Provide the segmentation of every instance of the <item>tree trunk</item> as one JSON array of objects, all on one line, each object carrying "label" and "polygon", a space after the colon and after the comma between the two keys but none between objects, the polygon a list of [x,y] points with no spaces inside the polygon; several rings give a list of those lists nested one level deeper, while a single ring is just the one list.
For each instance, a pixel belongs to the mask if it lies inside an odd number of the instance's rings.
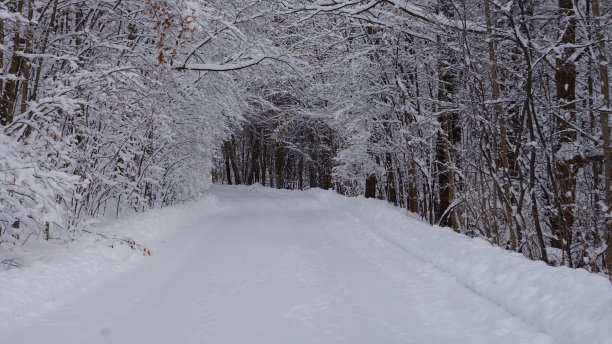
[{"label": "tree trunk", "polygon": [[[5,46],[4,20],[0,20],[0,46]],[[0,51],[0,70],[3,71],[5,70],[4,65],[4,52],[1,48]],[[0,79],[0,103],[3,95],[4,83],[2,79]],[[2,121],[2,111],[0,107],[0,125]],[[0,235],[2,235],[2,229],[0,226]]]},{"label": "tree trunk", "polygon": [[419,213],[419,201],[417,181],[417,172],[416,163],[413,159],[411,162],[411,168],[409,174],[411,176],[411,180],[409,181],[408,192],[408,209],[415,214]]},{"label": "tree trunk", "polygon": [[555,232],[559,237],[568,257],[569,266],[573,266],[570,249],[572,238],[571,231],[575,220],[574,207],[576,179],[571,157],[567,156],[570,146],[576,139],[576,133],[570,123],[575,123],[576,115],[576,68],[573,55],[575,50],[574,46],[576,39],[576,20],[573,0],[559,0],[559,7],[562,24],[565,24],[560,43],[563,47],[562,54],[556,61],[555,79],[557,100],[561,111],[555,118],[556,133],[559,135],[555,149],[555,169],[558,185],[558,193],[556,203],[558,212],[552,222],[556,224]]},{"label": "tree trunk", "polygon": [[228,185],[232,185],[231,171],[230,162],[229,152],[228,149],[227,144],[226,142],[223,152],[224,150],[224,157],[225,167]]},{"label": "tree trunk", "polygon": [[398,204],[396,187],[395,182],[395,177],[393,160],[391,154],[387,152],[386,157],[386,166],[387,174],[386,178],[387,200],[395,205]]},{"label": "tree trunk", "polygon": [[255,175],[258,168],[259,156],[259,143],[257,139],[257,132],[253,132],[251,140],[251,150],[252,150],[250,167],[247,179],[247,184],[252,185],[255,181]]},{"label": "tree trunk", "polygon": [[275,161],[276,183],[276,188],[281,190],[284,186],[283,172],[284,168],[284,151],[282,147],[278,144],[277,143],[275,150]]},{"label": "tree trunk", "polygon": [[333,160],[334,153],[333,146],[334,144],[333,133],[330,128],[327,138],[327,146],[323,153],[323,173],[322,188],[327,190],[332,189],[333,185],[332,184]]},{"label": "tree trunk", "polygon": [[[18,81],[13,79],[5,81],[7,82],[3,91],[0,95],[0,125],[5,126],[11,124],[13,121],[13,117],[18,96]],[[13,41],[13,47],[14,51],[11,60],[11,64],[8,73],[19,77],[22,64],[23,57],[17,54],[18,51],[25,49],[25,41],[21,38],[19,25],[17,22],[15,30],[15,33]],[[20,0],[16,7],[15,12],[22,13],[24,5],[24,0]]]},{"label": "tree trunk", "polygon": [[[454,182],[453,172],[451,166],[451,154],[452,146],[460,140],[461,133],[456,112],[449,108],[449,104],[455,100],[452,98],[455,92],[456,80],[455,62],[452,56],[452,51],[446,46],[448,38],[443,38],[438,36],[438,52],[439,56],[438,69],[438,93],[437,97],[440,104],[440,113],[438,120],[440,127],[436,141],[436,163],[438,174],[438,202],[436,212],[436,221],[440,226],[452,228],[458,230],[458,224],[455,220],[454,211],[451,207],[455,197]],[[439,11],[449,18],[453,17],[452,4],[449,0],[439,0]]]},{"label": "tree trunk", "polygon": [[262,142],[261,166],[261,181],[263,186],[266,186],[267,180],[266,175],[267,177],[267,163],[268,159],[267,152],[267,144]]},{"label": "tree trunk", "polygon": [[236,185],[238,185],[242,184],[242,180],[238,166],[236,160],[236,155],[235,151],[236,147],[235,146],[234,139],[232,136],[232,141],[226,141],[225,144],[226,149],[228,156],[229,162],[234,175],[234,181]]},{"label": "tree trunk", "polygon": [[309,188],[314,188],[318,187],[317,175],[317,171],[315,163],[316,156],[315,152],[314,141],[314,136],[311,128],[308,131],[307,137],[309,148],[310,155],[309,153],[310,158],[308,162],[309,184]]},{"label": "tree trunk", "polygon": [[[605,39],[601,23],[601,10],[599,0],[591,0],[595,31],[598,44],[599,59],[598,68],[601,85],[601,93],[603,96],[603,106],[600,112],[600,120],[603,140],[604,162],[604,184],[605,189],[604,193],[606,209],[605,215],[609,214],[612,209],[612,147],[609,117],[612,110],[612,103],[610,95],[610,83],[606,53]],[[606,217],[605,224],[607,239],[607,247],[604,253],[605,266],[608,271],[609,276],[612,280],[612,221]]]},{"label": "tree trunk", "polygon": [[366,178],[365,193],[365,197],[368,198],[376,198],[377,179],[375,175],[373,174],[372,174]]},{"label": "tree trunk", "polygon": [[301,155],[300,154],[297,172],[298,174],[298,186],[299,190],[303,190],[304,186],[303,179],[303,175],[304,157]]}]

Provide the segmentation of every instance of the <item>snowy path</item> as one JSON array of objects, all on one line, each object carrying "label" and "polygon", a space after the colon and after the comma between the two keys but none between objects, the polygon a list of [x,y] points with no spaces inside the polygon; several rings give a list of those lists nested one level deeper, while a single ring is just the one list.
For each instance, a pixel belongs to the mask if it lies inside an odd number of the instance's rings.
[{"label": "snowy path", "polygon": [[217,198],[217,209],[203,214],[193,223],[177,230],[154,250],[154,255],[138,261],[126,270],[111,275],[74,298],[55,303],[45,309],[0,326],[0,338],[3,343],[89,344],[102,343],[218,344],[247,343],[277,344],[292,343],[484,343],[557,343],[554,339],[516,317],[496,304],[465,287],[454,278],[384,239],[358,214],[342,209],[328,208],[310,193],[289,192],[255,188],[215,187],[212,194]]}]

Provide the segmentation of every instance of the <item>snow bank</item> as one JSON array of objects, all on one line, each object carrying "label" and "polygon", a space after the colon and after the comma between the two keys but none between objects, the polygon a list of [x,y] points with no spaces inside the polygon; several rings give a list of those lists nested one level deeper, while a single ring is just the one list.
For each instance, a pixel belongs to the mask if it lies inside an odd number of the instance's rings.
[{"label": "snow bank", "polygon": [[[97,235],[83,235],[70,245],[58,245],[33,241],[25,247],[6,252],[0,252],[4,255],[16,255],[23,259],[23,267],[4,270],[0,269],[0,324],[47,306],[51,306],[55,302],[79,294],[112,272],[125,269],[133,262],[143,258],[142,252],[132,250],[126,245],[117,245],[113,248],[109,247],[109,242]],[[90,228],[91,232],[112,236],[128,237],[145,246],[155,255],[155,247],[166,237],[175,233],[177,229],[188,225],[202,218],[203,215],[216,209],[216,198],[208,196],[205,200],[141,213]]]},{"label": "snow bank", "polygon": [[612,286],[606,278],[583,270],[548,266],[542,262],[530,261],[520,254],[507,252],[481,239],[474,239],[458,234],[447,228],[432,227],[424,223],[403,209],[394,207],[386,202],[361,198],[347,198],[330,191],[310,190],[311,194],[324,206],[345,211],[376,228],[378,235],[412,255],[452,276],[464,286],[503,308],[526,323],[553,337],[558,343],[575,344],[612,344]]}]

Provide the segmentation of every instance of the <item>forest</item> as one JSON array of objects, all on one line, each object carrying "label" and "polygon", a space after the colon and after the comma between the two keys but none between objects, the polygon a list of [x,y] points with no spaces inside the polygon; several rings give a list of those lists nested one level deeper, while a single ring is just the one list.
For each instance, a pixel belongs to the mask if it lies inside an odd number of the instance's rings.
[{"label": "forest", "polygon": [[180,203],[200,197],[212,183],[260,185],[282,189],[330,188],[344,195],[383,199],[420,216],[425,221],[496,245],[553,266],[566,266],[612,276],[612,169],[610,63],[612,56],[612,3],[602,0],[0,0],[0,246],[20,245],[33,240],[69,241],[95,220]]}]

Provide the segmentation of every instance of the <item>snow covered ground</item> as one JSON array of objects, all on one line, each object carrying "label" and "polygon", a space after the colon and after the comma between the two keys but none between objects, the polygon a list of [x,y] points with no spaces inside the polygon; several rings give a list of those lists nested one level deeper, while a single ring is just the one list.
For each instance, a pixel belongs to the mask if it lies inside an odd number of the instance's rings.
[{"label": "snow covered ground", "polygon": [[433,228],[382,201],[344,198],[328,191],[293,192],[255,187],[217,187],[202,201],[142,214],[97,228],[99,232],[129,235],[153,250],[153,256],[143,257],[124,247],[112,249],[91,238],[32,257],[24,268],[0,272],[0,337],[3,343],[89,344],[102,343],[266,343],[466,343],[535,343],[540,344],[569,343],[609,344],[612,337],[612,288],[606,279],[583,271],[549,267],[491,246],[481,240],[468,239],[447,229]]}]

